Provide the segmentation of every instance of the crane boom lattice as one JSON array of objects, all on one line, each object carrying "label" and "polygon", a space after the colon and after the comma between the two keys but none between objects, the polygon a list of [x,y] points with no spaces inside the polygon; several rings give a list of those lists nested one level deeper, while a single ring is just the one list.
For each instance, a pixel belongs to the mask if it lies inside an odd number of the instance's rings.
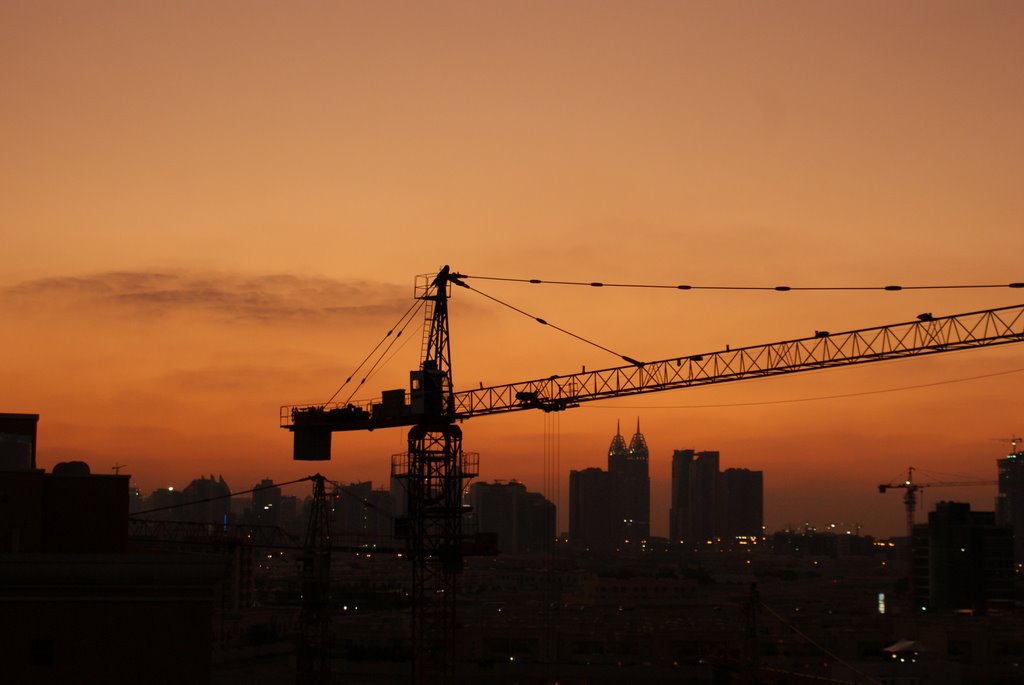
[{"label": "crane boom lattice", "polygon": [[[1024,304],[831,334],[821,332],[811,337],[678,357],[640,364],[545,378],[442,394],[452,402],[452,420],[532,409],[559,411],[591,401],[713,384],[941,353],[1024,341]],[[411,404],[398,406],[369,402],[341,405],[284,406],[281,412],[281,426],[294,431],[347,431],[414,425],[438,408],[434,405],[417,405],[417,391],[414,379]],[[450,365],[447,374],[435,382],[450,382]],[[304,456],[296,453],[296,459],[329,458]],[[447,354],[438,357],[448,363]]]}]

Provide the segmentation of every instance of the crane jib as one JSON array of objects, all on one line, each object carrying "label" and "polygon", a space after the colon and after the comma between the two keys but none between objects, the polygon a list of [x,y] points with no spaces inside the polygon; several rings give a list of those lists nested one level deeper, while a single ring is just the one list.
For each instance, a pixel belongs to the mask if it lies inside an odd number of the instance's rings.
[{"label": "crane jib", "polygon": [[410,402],[405,402],[405,390],[387,390],[379,401],[281,407],[281,426],[306,435],[303,439],[320,453],[330,444],[330,432],[376,429],[430,423],[449,423],[478,416],[526,410],[560,411],[591,401],[849,365],[905,358],[1024,341],[1024,304],[941,317],[926,317],[915,321],[835,333],[818,331],[811,337],[678,357],[669,359],[449,393],[444,385],[428,384],[426,388],[417,388],[416,373],[412,372]]}]

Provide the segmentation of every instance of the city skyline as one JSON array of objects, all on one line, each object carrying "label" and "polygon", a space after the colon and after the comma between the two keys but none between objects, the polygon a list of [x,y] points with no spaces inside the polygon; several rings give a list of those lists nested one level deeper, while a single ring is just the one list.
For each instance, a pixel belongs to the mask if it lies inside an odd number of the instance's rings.
[{"label": "city skyline", "polygon": [[[675,544],[664,540],[623,548],[554,544],[553,504],[518,482],[470,485],[477,533],[459,541],[460,582],[449,595],[466,627],[434,638],[456,649],[451,662],[454,674],[434,682],[520,682],[541,668],[620,681],[625,668],[643,665],[631,678],[646,681],[717,682],[724,673],[787,673],[816,680],[847,673],[911,676],[952,670],[953,682],[1003,682],[1019,675],[1020,616],[1015,610],[1020,568],[1014,561],[1012,525],[1021,491],[1016,465],[1024,451],[1000,461],[1000,492],[1006,499],[998,512],[973,512],[968,504],[944,502],[901,543],[832,530],[746,535],[746,510],[720,506],[741,491],[760,488],[761,478],[743,468],[721,471],[718,451],[676,450],[673,462],[690,465],[690,478],[713,495],[718,521],[707,534],[733,529],[735,545]],[[0,473],[3,496],[3,604],[13,618],[4,625],[15,679],[92,674],[120,684],[146,677],[170,685],[182,682],[318,682],[337,672],[350,678],[370,667],[381,682],[405,682],[421,673],[418,656],[433,643],[419,640],[401,618],[426,610],[416,595],[416,563],[403,543],[391,491],[366,482],[343,484],[312,476],[312,497],[300,502],[266,479],[253,488],[245,507],[233,506],[223,475],[195,478],[183,492],[160,490],[138,510],[125,474],[92,474],[85,462],[61,462],[50,472],[34,468],[37,415],[0,414]],[[626,450],[619,430],[608,452],[610,470]],[[830,649],[821,648],[808,635],[839,636]],[[168,501],[149,516],[145,508],[159,497]],[[616,511],[616,497],[604,492],[605,510]],[[646,453],[638,426],[632,450]],[[590,470],[611,485],[611,471]],[[707,653],[734,654],[706,663]],[[823,653],[808,660],[807,643]]]},{"label": "city skyline", "polygon": [[[829,517],[796,516],[786,520],[777,520],[769,517],[773,502],[770,473],[764,493],[764,524],[767,533],[788,530],[803,530],[806,526],[813,530],[870,535],[877,537],[905,537],[905,514],[901,497],[887,497],[876,501],[882,510],[883,527],[875,528],[865,523],[867,517],[837,515]],[[931,494],[919,501],[919,518],[924,518],[940,501],[967,502],[977,511],[995,511],[999,493],[994,478],[992,484],[956,488],[955,490],[934,489]],[[568,533],[570,520],[569,507],[569,471],[562,474],[564,495],[559,503],[544,491],[539,477],[536,482],[523,480],[514,476],[506,478],[475,478],[470,481],[467,490],[475,484],[489,485],[518,483],[545,496],[557,507],[558,534]],[[655,537],[670,539],[670,498],[666,498],[663,511],[651,505],[651,534]],[[728,455],[724,463],[716,460],[715,467],[722,465],[722,471],[747,471],[739,466],[740,460]],[[288,494],[302,498],[308,496],[308,483],[285,485]],[[139,488],[140,494],[147,497],[170,486],[180,492],[184,487],[169,483],[148,489]],[[362,483],[377,488],[386,488],[391,480],[389,476],[375,479],[368,479]],[[248,487],[243,484],[232,492],[232,501],[248,497]],[[328,480],[335,483],[357,483],[329,475],[332,469],[328,468],[319,470],[326,473]],[[993,468],[997,469],[1007,460],[1005,456],[993,459]],[[252,487],[265,486],[266,475],[253,481]],[[201,472],[196,476],[184,479],[186,483],[205,478],[205,474]],[[919,469],[920,475],[928,477],[928,469]],[[713,454],[718,458],[718,451],[704,451],[700,454]],[[582,470],[602,470],[598,467],[585,466]],[[693,450],[673,450],[673,455]],[[276,485],[283,481],[270,477]],[[137,488],[134,478],[130,487]],[[877,484],[873,492],[877,495]]]},{"label": "city skyline", "polygon": [[[98,472],[125,463],[144,490],[214,469],[246,482],[307,476],[310,466],[291,462],[290,436],[277,425],[280,405],[326,401],[410,305],[414,277],[445,265],[476,276],[672,285],[773,286],[1002,285],[1021,282],[1024,95],[1017,84],[1024,67],[1024,7],[1014,3],[909,2],[891,5],[785,5],[526,3],[384,7],[375,5],[191,3],[172,5],[111,1],[98,6],[21,4],[0,9],[0,86],[6,94],[0,219],[9,256],[0,283],[0,313],[11,332],[0,343],[0,407],[42,414],[40,466],[82,458]],[[1021,434],[1019,345],[595,403],[558,418],[562,505],[567,474],[606,448],[603,428],[616,416],[640,416],[651,444],[652,506],[667,507],[671,450],[709,445],[770,476],[768,521],[834,520],[858,511],[867,530],[899,532],[901,507],[873,490],[910,467],[985,478],[1008,446],[994,441]],[[776,292],[588,288],[492,282],[481,290],[605,347],[643,361],[715,350],[1018,303],[1020,289]],[[622,360],[457,288],[451,300],[453,383],[461,389],[613,366]],[[465,427],[465,448],[482,454],[481,477],[543,482],[548,418],[537,413],[472,420]],[[406,449],[404,430],[337,436],[331,474],[340,480],[384,482],[390,456]],[[420,347],[413,341],[361,388],[358,399],[406,386]],[[956,492],[980,510],[992,509],[991,496]]]}]

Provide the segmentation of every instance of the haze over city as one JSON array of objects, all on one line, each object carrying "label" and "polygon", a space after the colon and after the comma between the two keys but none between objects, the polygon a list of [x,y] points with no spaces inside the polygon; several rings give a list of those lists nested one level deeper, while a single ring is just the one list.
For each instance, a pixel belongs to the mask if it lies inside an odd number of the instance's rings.
[{"label": "haze over city", "polygon": [[[0,11],[0,87],[4,92],[0,212],[7,257],[0,283],[2,409],[40,414],[38,466],[82,458],[99,474],[120,463],[145,492],[215,471],[240,490],[269,475],[279,482],[312,473],[313,466],[291,461],[290,435],[277,425],[280,404],[326,401],[412,302],[413,277],[447,265],[468,275],[627,283],[744,286],[1002,285],[1021,281],[1024,114],[1024,8],[1015,3],[786,4],[588,3],[275,4],[277,3],[10,3]],[[481,453],[480,480],[518,478],[538,490],[545,483],[544,446],[556,438],[562,525],[569,471],[602,464],[618,419],[631,428],[638,417],[650,447],[653,534],[666,534],[670,459],[674,449],[720,450],[723,462],[765,472],[765,526],[842,521],[879,536],[903,530],[898,497],[876,492],[912,466],[956,480],[995,479],[995,461],[1021,431],[1021,349],[1010,346],[592,403],[552,417],[533,412],[475,419],[464,426],[466,449]],[[1019,303],[1019,289],[840,292],[749,292],[603,289],[493,282],[479,289],[613,350],[645,361],[883,324]],[[458,390],[617,365],[622,360],[459,289],[451,301],[453,377]],[[404,429],[336,435],[333,461],[321,468],[335,480],[385,482],[392,454],[406,449]],[[419,357],[419,323],[401,352],[356,395],[362,399],[405,385]],[[992,488],[955,492],[978,509],[992,509]]]}]

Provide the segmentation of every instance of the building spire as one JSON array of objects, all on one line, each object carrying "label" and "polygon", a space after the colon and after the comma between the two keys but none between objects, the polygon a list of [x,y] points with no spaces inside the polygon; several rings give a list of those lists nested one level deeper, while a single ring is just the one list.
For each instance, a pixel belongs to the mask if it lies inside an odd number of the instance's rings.
[{"label": "building spire", "polygon": [[649,457],[649,449],[643,435],[640,431],[640,421],[638,416],[637,421],[636,433],[632,437],[629,447],[629,454],[631,459],[636,460],[642,460],[646,461]]},{"label": "building spire", "polygon": [[618,460],[625,459],[628,455],[628,449],[621,433],[621,421],[617,420],[617,425],[616,434],[613,439],[609,448],[608,455],[609,470],[612,470],[612,464]]}]

